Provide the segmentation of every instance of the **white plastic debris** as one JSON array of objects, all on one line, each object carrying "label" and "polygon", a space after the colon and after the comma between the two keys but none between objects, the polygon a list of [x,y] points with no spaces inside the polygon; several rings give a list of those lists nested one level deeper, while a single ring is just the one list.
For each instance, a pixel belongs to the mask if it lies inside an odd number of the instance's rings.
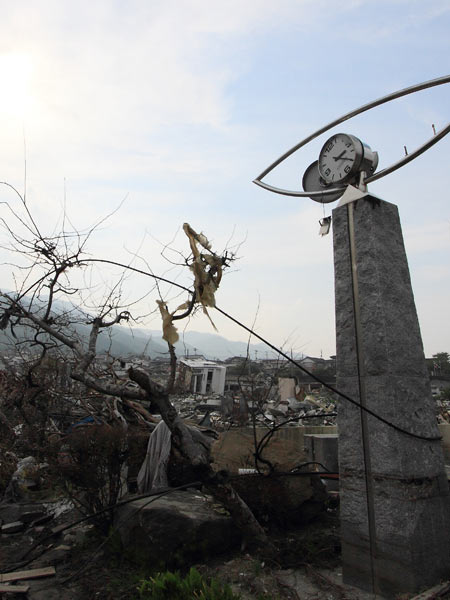
[{"label": "white plastic debris", "polygon": [[145,493],[153,489],[168,487],[167,468],[171,446],[171,433],[164,421],[160,421],[153,431],[150,435],[147,450],[146,456],[137,476],[137,484],[140,493]]}]

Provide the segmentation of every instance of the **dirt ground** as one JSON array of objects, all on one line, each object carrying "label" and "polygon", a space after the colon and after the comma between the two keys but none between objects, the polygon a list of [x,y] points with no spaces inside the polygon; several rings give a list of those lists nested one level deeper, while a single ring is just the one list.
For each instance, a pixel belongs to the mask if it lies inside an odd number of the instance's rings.
[{"label": "dirt ground", "polygon": [[[26,598],[30,600],[131,600],[140,598],[136,590],[140,580],[153,574],[150,565],[139,563],[138,557],[128,555],[112,530],[106,540],[97,534],[94,529],[84,523],[59,533],[53,531],[78,519],[79,514],[71,508],[42,526],[30,526],[21,532],[1,535],[0,556],[0,573],[12,571],[54,566],[56,570],[55,576],[19,582],[31,586]],[[242,548],[236,552],[194,565],[206,577],[213,577],[228,585],[245,600],[373,600],[375,596],[342,584],[340,553],[338,507],[333,507],[305,527],[291,531],[276,531],[271,533],[271,538],[278,550],[276,561],[262,562]],[[13,507],[4,504],[0,509],[0,517],[7,521],[13,516]],[[42,503],[27,503],[26,510],[42,507]],[[450,598],[448,594],[439,598]],[[407,595],[400,600],[408,600]],[[34,546],[34,551],[27,553]]]}]

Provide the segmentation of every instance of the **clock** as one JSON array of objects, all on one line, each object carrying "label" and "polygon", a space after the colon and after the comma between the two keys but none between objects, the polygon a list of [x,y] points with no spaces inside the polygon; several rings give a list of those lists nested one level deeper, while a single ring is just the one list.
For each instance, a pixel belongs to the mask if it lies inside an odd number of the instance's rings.
[{"label": "clock", "polygon": [[337,133],[328,139],[322,148],[319,155],[318,165],[319,173],[327,184],[348,183],[356,179],[359,174],[364,171],[369,176],[374,172],[378,164],[378,154],[356,137],[352,135],[343,133]]},{"label": "clock", "polygon": [[303,188],[305,192],[315,192],[324,191],[331,188],[342,188],[342,191],[338,191],[332,194],[321,194],[309,197],[315,201],[323,203],[328,203],[333,202],[341,197],[347,186],[339,183],[335,184],[329,184],[320,175],[318,167],[318,161],[315,161],[307,168],[303,176],[302,182]]}]

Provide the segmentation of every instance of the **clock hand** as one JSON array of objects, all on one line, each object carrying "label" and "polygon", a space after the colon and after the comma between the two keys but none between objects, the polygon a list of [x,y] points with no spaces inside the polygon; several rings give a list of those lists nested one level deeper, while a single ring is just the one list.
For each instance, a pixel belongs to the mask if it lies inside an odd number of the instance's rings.
[{"label": "clock hand", "polygon": [[346,152],[346,150],[343,150],[338,156],[334,157],[333,157],[335,161],[336,161],[342,158],[343,156]]},{"label": "clock hand", "polygon": [[340,160],[347,160],[351,161],[354,160],[350,157],[334,157],[334,159],[335,161]]}]

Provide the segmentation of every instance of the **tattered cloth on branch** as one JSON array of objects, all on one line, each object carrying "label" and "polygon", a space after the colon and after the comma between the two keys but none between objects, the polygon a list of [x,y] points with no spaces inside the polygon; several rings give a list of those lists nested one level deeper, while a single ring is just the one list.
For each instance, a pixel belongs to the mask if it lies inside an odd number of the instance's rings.
[{"label": "tattered cloth on branch", "polygon": [[179,306],[171,313],[169,311],[165,302],[161,300],[156,300],[162,317],[163,339],[173,346],[177,342],[179,338],[178,332],[176,328],[173,323],[173,318],[176,312],[180,310],[186,310],[189,306],[189,302],[186,302]]},{"label": "tattered cloth on branch", "polygon": [[[207,307],[215,307],[215,294],[221,281],[223,269],[223,263],[222,258],[211,251],[211,245],[204,234],[195,232],[188,223],[184,223],[183,229],[188,237],[193,257],[190,268],[194,275],[195,303],[199,303],[203,306],[203,311],[207,316],[215,330],[216,328],[207,310]],[[189,300],[177,307],[174,311],[170,312],[166,303],[162,300],[157,300],[163,323],[163,339],[173,346],[178,341],[179,337],[177,330],[173,323],[174,315],[181,310],[187,310],[190,305]],[[198,245],[207,250],[207,253],[200,252]]]},{"label": "tattered cloth on branch", "polygon": [[[193,256],[193,260],[190,266],[195,278],[194,284],[196,295],[196,299],[202,304],[204,313],[210,318],[206,307],[215,307],[215,293],[219,286],[222,276],[222,258],[211,251],[211,245],[204,234],[195,232],[188,223],[184,223],[183,229],[188,237]],[[198,244],[208,251],[206,254],[199,251]]]}]

